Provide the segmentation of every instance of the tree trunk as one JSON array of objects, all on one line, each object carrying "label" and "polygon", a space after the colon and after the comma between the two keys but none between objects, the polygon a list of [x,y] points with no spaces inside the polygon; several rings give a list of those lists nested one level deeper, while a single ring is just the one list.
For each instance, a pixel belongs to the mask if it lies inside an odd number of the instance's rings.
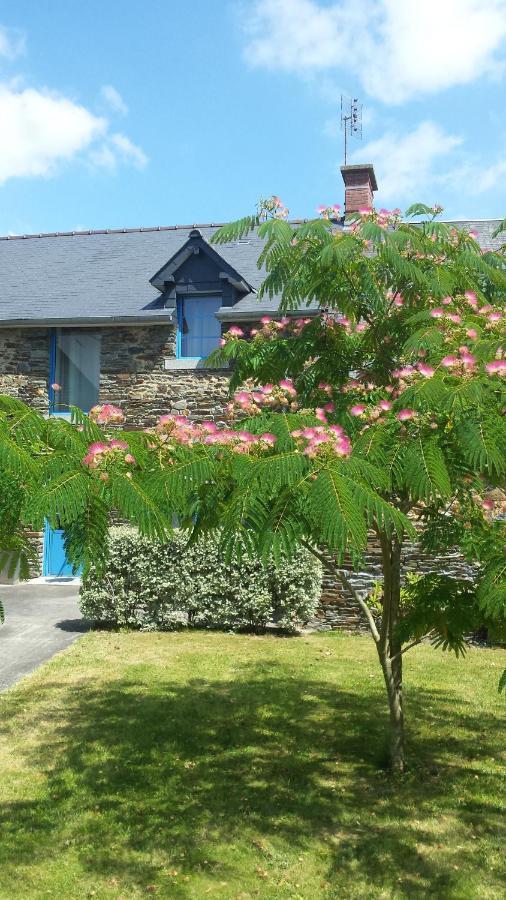
[{"label": "tree trunk", "polygon": [[400,573],[401,545],[396,538],[380,535],[382,554],[384,581],[382,619],[380,634],[377,648],[385,682],[388,700],[390,717],[390,731],[389,752],[391,769],[397,773],[403,772],[405,764],[404,725],[402,687],[402,648],[396,634],[400,611]]}]

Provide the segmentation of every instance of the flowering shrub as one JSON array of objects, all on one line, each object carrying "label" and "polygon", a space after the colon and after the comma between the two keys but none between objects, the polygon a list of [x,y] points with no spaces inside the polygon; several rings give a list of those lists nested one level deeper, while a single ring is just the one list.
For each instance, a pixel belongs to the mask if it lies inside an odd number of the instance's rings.
[{"label": "flowering shrub", "polygon": [[111,404],[105,404],[103,405],[97,405],[92,408],[89,413],[89,418],[94,422],[100,425],[116,425],[123,424],[125,420],[125,417],[121,409]]},{"label": "flowering shrub", "polygon": [[150,630],[182,627],[262,628],[271,621],[286,629],[292,629],[307,621],[314,615],[321,592],[321,564],[302,548],[290,562],[270,563],[264,568],[258,560],[243,556],[241,563],[224,564],[219,545],[219,536],[207,537],[189,546],[185,535],[175,532],[167,543],[149,541],[132,528],[115,526],[109,533],[109,560],[106,574],[98,572],[92,568],[82,582],[80,604],[84,616],[91,620],[116,626],[125,626]]}]

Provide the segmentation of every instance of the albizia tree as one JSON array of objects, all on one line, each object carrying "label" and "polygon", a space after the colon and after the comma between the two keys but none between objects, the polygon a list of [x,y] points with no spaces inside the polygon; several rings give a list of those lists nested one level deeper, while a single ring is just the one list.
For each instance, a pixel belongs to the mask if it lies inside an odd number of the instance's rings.
[{"label": "albizia tree", "polygon": [[[321,218],[295,227],[279,216],[280,204],[275,197],[256,215],[221,229],[214,240],[228,243],[258,228],[266,244],[260,260],[268,271],[260,293],[281,297],[280,317],[244,334],[238,325],[228,331],[212,362],[233,361],[232,391],[227,428],[168,415],[146,432],[120,431],[122,412],[106,406],[93,411],[89,419],[74,411],[79,431],[69,425],[49,433],[51,452],[40,460],[39,486],[24,516],[45,515],[66,529],[68,551],[76,563],[105,558],[108,511],[113,507],[153,537],[164,537],[174,517],[193,534],[219,527],[225,553],[289,554],[302,543],[338,575],[344,553],[359,565],[372,535],[381,545],[383,580],[370,599],[355,595],[369,626],[384,677],[390,717],[390,759],[396,772],[404,768],[403,657],[422,638],[458,653],[464,651],[465,637],[481,620],[505,621],[506,609],[504,522],[492,515],[506,469],[504,314],[506,279],[504,251],[482,251],[472,234],[436,220],[439,210],[416,206],[402,220],[396,212],[366,210],[345,230],[332,220],[336,210],[323,208]],[[457,546],[480,567],[474,587],[435,573],[402,588],[401,553],[406,538],[416,537],[429,552]],[[289,315],[306,304],[312,307],[307,319]],[[23,415],[4,402],[14,423]]]},{"label": "albizia tree", "polygon": [[[402,221],[398,212],[364,210],[346,230],[332,223],[333,209],[323,210],[321,219],[294,227],[278,216],[259,224],[258,218],[247,218],[222,229],[214,239],[222,243],[245,236],[257,225],[266,242],[260,262],[268,271],[260,294],[281,296],[281,320],[263,320],[260,327],[243,336],[240,327],[231,328],[214,360],[234,360],[233,383],[239,389],[229,410],[240,428],[276,435],[276,442],[262,460],[241,467],[217,507],[219,521],[230,538],[244,533],[261,553],[304,543],[336,570],[346,550],[359,562],[371,534],[381,542],[383,577],[378,616],[364,598],[356,598],[368,621],[383,672],[390,710],[392,767],[399,770],[404,764],[402,665],[404,652],[424,637],[459,653],[464,647],[464,636],[478,623],[473,591],[444,577],[429,576],[408,587],[405,604],[401,598],[401,557],[403,541],[414,533],[429,552],[459,545],[469,558],[481,563],[481,579],[477,595],[482,617],[504,619],[506,608],[504,522],[492,519],[495,489],[503,484],[506,465],[504,319],[506,276],[504,251],[482,251],[473,234],[436,220],[440,210],[413,206]],[[295,320],[289,312],[310,303],[318,314]]]}]

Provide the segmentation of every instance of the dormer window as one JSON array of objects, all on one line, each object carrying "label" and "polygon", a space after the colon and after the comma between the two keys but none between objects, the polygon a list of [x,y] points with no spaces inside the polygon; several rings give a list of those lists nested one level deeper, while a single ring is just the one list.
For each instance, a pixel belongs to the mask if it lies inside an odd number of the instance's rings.
[{"label": "dormer window", "polygon": [[216,314],[222,303],[222,295],[206,296],[193,296],[178,297],[177,306],[177,318],[178,322],[177,337],[177,354],[178,358],[195,359],[206,358],[211,352],[219,346],[221,335],[221,326]]}]

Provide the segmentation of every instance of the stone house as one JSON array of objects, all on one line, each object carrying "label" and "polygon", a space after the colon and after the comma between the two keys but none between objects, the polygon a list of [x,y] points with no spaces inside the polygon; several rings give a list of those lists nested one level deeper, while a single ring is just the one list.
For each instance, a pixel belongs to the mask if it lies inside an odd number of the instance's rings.
[{"label": "stone house", "polygon": [[[232,323],[253,323],[265,314],[277,316],[278,300],[258,299],[258,290],[265,274],[256,267],[263,244],[256,234],[229,244],[214,246],[209,243],[218,226],[210,224],[8,236],[0,238],[0,392],[14,395],[45,413],[67,415],[70,404],[86,409],[105,400],[122,407],[130,424],[150,425],[164,412],[187,410],[193,418],[219,417],[228,392],[228,371],[206,369],[202,362]],[[372,165],[342,167],[346,213],[373,203],[376,181]],[[45,529],[43,574],[60,574],[66,571],[58,534]],[[458,223],[475,231],[482,246],[493,246],[492,233],[497,222],[488,221]],[[304,309],[305,316],[316,311]]]}]

